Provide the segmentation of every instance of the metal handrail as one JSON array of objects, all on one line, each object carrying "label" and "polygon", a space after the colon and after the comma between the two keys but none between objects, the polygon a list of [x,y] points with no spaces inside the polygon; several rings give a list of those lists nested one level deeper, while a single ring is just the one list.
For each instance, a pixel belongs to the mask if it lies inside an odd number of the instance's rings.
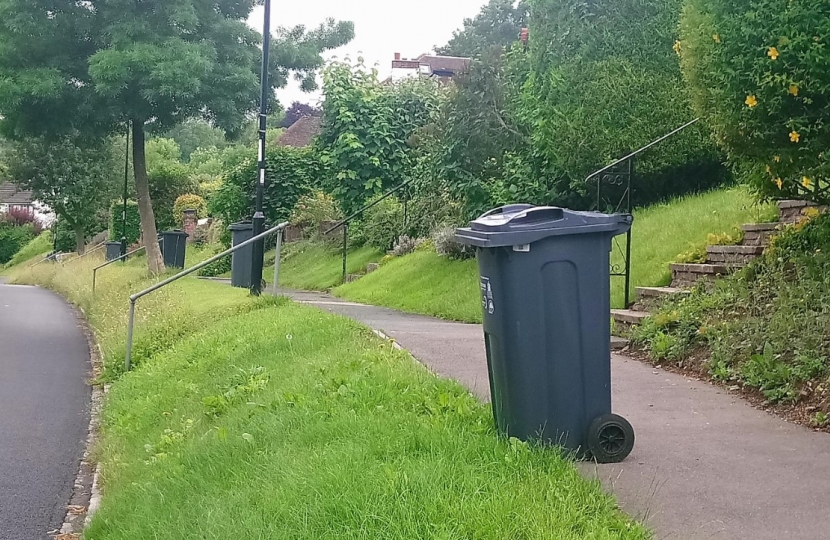
[{"label": "metal handrail", "polygon": [[636,156],[644,152],[680,132],[700,121],[700,117],[689,122],[643,147],[615,161],[611,164],[589,175],[585,180],[586,182],[599,175]]},{"label": "metal handrail", "polygon": [[[348,229],[349,223],[360,216],[368,210],[390,197],[394,194],[413,183],[415,179],[411,179],[403,183],[392,189],[376,200],[357,211],[348,217],[342,220],[329,229],[323,232],[323,236],[327,236],[332,232],[340,228],[344,228],[343,241],[343,261],[342,276],[344,283],[347,275],[348,239]],[[405,206],[404,221],[406,221],[406,208]]]},{"label": "metal handrail", "polygon": [[[125,371],[131,371],[131,358],[136,302],[143,297],[148,295],[217,261],[241,249],[278,232],[282,232],[288,227],[289,223],[285,222],[263,233],[241,243],[196,265],[158,283],[144,290],[130,296],[129,320],[128,324],[125,363]],[[276,294],[280,255],[279,251],[281,234],[278,238],[278,248],[275,265],[275,280],[274,289]]]},{"label": "metal handrail", "polygon": [[142,246],[136,249],[109,261],[93,269],[92,291],[94,295],[96,288],[97,275],[97,271],[117,262],[124,260],[130,256],[146,249],[146,246]]}]

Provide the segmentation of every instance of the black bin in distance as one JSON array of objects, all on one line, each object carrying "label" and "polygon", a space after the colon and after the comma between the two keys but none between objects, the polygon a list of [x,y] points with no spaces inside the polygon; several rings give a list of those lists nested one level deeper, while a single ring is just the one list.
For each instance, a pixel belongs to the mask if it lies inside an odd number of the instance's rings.
[{"label": "black bin in distance", "polygon": [[[236,251],[232,255],[232,260],[231,281],[233,287],[244,288],[250,288],[251,284],[253,257],[253,243]],[[253,238],[253,224],[250,222],[239,222],[228,227],[232,234],[232,245],[236,246],[244,242]]]},{"label": "black bin in distance", "polygon": [[611,413],[610,326],[610,254],[613,237],[628,232],[633,222],[632,216],[570,211],[562,208],[510,205],[488,212],[455,234],[459,242],[476,247],[493,411],[498,430],[506,436],[560,445],[601,462],[619,462],[626,458],[633,447],[634,432],[626,420]]},{"label": "black bin in distance", "polygon": [[188,234],[180,230],[162,232],[160,244],[162,250],[163,260],[166,267],[171,268],[177,268],[182,269],[185,265],[186,249]]},{"label": "black bin in distance", "polygon": [[106,263],[117,259],[122,256],[121,249],[121,242],[113,242],[111,241],[106,243]]}]

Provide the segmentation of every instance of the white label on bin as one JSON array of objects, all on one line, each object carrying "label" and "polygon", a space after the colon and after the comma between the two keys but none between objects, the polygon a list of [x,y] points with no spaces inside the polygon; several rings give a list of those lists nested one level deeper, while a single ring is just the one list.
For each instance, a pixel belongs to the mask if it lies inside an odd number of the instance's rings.
[{"label": "white label on bin", "polygon": [[480,279],[480,283],[482,302],[482,307],[485,312],[491,315],[495,313],[495,306],[492,288],[489,278],[482,276]]},{"label": "white label on bin", "polygon": [[530,243],[525,245],[521,245],[513,246],[513,251],[518,252],[528,253],[531,251],[531,247]]}]

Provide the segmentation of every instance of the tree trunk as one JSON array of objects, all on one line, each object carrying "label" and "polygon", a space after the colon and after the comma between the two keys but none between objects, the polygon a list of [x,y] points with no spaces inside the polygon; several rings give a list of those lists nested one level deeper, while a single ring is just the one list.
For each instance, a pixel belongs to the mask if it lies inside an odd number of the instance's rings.
[{"label": "tree trunk", "polygon": [[73,229],[75,233],[76,241],[76,250],[78,255],[84,255],[85,251],[85,231],[83,226],[75,225],[74,224]]},{"label": "tree trunk", "polygon": [[132,124],[133,142],[133,156],[135,183],[141,224],[141,231],[147,257],[148,270],[155,275],[164,272],[165,268],[157,237],[157,232],[152,204],[149,191],[149,182],[146,167],[144,122],[133,120]]}]

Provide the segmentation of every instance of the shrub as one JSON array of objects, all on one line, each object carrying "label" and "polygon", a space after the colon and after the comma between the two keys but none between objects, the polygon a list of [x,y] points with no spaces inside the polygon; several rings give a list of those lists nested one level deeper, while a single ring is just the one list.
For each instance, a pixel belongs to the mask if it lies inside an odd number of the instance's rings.
[{"label": "shrub", "polygon": [[709,125],[737,171],[748,180],[762,196],[779,198],[798,197],[825,204],[830,202],[830,168],[826,150],[830,144],[830,126],[825,119],[830,96],[830,72],[827,68],[827,42],[830,26],[826,2],[763,0],[744,2],[713,0],[688,0],[681,21],[681,39],[677,45],[683,69],[697,112]]},{"label": "shrub", "polygon": [[403,235],[396,241],[392,250],[394,256],[401,257],[409,254],[415,252],[418,247],[423,241],[422,239],[418,239]]},{"label": "shrub", "polygon": [[390,250],[398,238],[403,234],[405,229],[403,205],[394,197],[388,197],[373,207],[367,210],[360,226],[356,232],[356,240],[362,239],[364,243],[383,251]]},{"label": "shrub", "polygon": [[21,226],[14,225],[10,222],[0,222],[0,265],[6,264],[26,245],[35,238],[34,228],[32,224],[25,224]]},{"label": "shrub", "polygon": [[341,220],[343,215],[338,204],[331,195],[320,190],[316,190],[300,197],[290,217],[290,224],[312,229],[317,229],[321,223]]},{"label": "shrub", "polygon": [[[137,242],[141,238],[140,217],[137,201],[128,200],[126,208],[126,240],[128,246]],[[115,201],[110,205],[109,234],[110,241],[121,241],[124,231],[124,218],[123,220],[124,206],[123,201]],[[61,234],[58,234],[60,244]],[[59,252],[64,250],[59,247]]]},{"label": "shrub", "polygon": [[475,257],[475,249],[460,243],[456,240],[454,227],[445,227],[437,230],[433,233],[432,238],[436,251],[440,256],[455,260],[463,260]]},{"label": "shrub", "polygon": [[197,181],[190,177],[186,166],[177,163],[163,163],[155,167],[153,171],[149,173],[150,193],[157,227],[159,232],[176,228],[177,223],[174,217],[174,205],[178,197],[186,194],[199,192],[199,185]]},{"label": "shrub", "polygon": [[[232,256],[226,256],[206,266],[197,272],[199,276],[208,277],[215,277],[223,275],[231,271],[232,265]],[[221,253],[225,249],[220,249],[215,252],[214,255]]]},{"label": "shrub", "polygon": [[[266,194],[264,202],[264,211],[267,223],[276,225],[289,219],[300,198],[319,185],[327,171],[317,154],[308,148],[276,147],[268,150],[267,157]],[[215,194],[209,204],[209,211],[212,216],[220,218],[226,223],[233,223],[249,219],[253,216],[258,177],[258,165],[255,159],[248,159],[226,175],[224,183]]]},{"label": "shrub", "polygon": [[43,226],[39,219],[36,216],[34,211],[30,209],[16,208],[12,208],[7,213],[0,215],[0,222],[19,227],[26,225],[31,225],[36,235],[39,235],[43,230]]},{"label": "shrub", "polygon": [[192,194],[185,194],[178,197],[174,203],[173,212],[175,223],[179,226],[183,226],[184,220],[184,214],[185,210],[196,210],[197,219],[202,219],[207,217],[207,204],[204,198],[198,195]]}]

